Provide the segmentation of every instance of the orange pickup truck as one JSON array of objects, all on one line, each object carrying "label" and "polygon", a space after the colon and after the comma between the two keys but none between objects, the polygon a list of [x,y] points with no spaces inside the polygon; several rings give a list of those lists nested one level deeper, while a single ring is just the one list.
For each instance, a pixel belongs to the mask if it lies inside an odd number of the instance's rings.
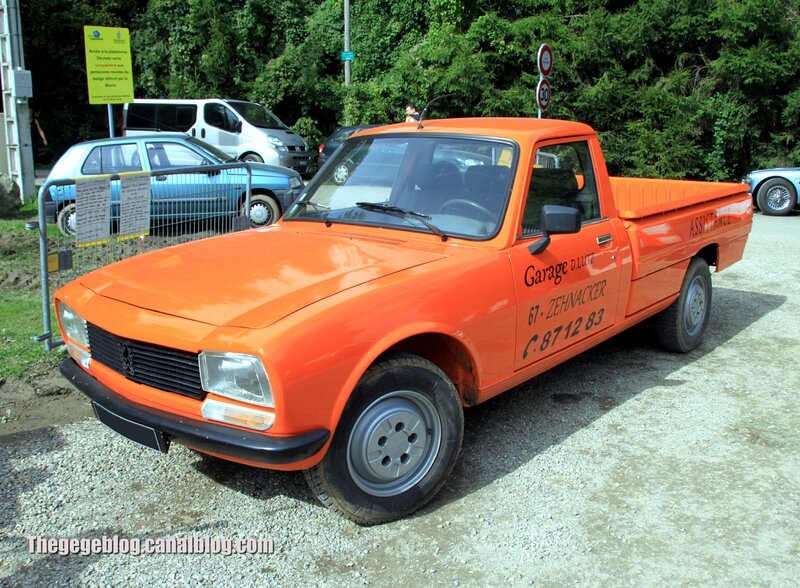
[{"label": "orange pickup truck", "polygon": [[709,266],[719,271],[740,260],[752,224],[752,200],[744,184],[609,178],[596,133],[587,125],[567,121],[490,118],[435,120],[376,128],[351,137],[332,157],[277,224],[151,252],[95,270],[60,289],[55,295],[59,324],[70,356],[61,367],[65,377],[91,398],[97,417],[112,429],[141,444],[166,452],[172,440],[204,453],[250,465],[283,470],[305,470],[310,487],[323,503],[362,525],[389,521],[418,509],[437,493],[453,468],[463,437],[463,408],[484,402],[648,318],[665,348],[683,353],[700,346],[709,318],[712,290]]}]

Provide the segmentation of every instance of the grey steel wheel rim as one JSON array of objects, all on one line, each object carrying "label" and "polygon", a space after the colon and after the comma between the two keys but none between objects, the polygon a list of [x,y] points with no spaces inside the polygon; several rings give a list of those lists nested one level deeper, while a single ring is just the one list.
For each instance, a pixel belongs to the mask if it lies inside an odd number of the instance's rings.
[{"label": "grey steel wheel rim", "polygon": [[790,201],[791,196],[788,189],[784,186],[780,185],[776,185],[769,189],[766,194],[766,204],[771,210],[780,211],[786,208]]},{"label": "grey steel wheel rim", "polygon": [[691,336],[695,336],[702,330],[705,320],[707,301],[706,289],[704,285],[704,281],[701,276],[697,276],[692,280],[687,291],[687,295],[684,310],[684,325],[687,333]]},{"label": "grey steel wheel rim", "polygon": [[268,224],[272,216],[272,212],[270,208],[267,204],[260,202],[256,202],[251,205],[250,214],[250,220],[253,225],[260,226]]},{"label": "grey steel wheel rim", "polygon": [[349,176],[349,170],[347,166],[342,164],[335,169],[334,173],[333,178],[335,182],[341,184],[345,182]]},{"label": "grey steel wheel rim", "polygon": [[353,480],[362,490],[374,496],[387,497],[399,495],[416,485],[430,470],[440,451],[442,436],[442,424],[438,413],[430,400],[418,392],[406,390],[390,392],[376,400],[365,409],[356,421],[348,441],[347,454],[348,469]]}]

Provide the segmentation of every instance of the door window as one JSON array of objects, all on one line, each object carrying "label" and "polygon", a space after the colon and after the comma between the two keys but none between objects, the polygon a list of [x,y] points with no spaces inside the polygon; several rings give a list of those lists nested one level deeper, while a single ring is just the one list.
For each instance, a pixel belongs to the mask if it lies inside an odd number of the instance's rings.
[{"label": "door window", "polygon": [[206,122],[208,125],[230,132],[236,132],[238,120],[236,116],[231,110],[220,104],[215,104],[206,104],[204,108],[204,114]]},{"label": "door window", "polygon": [[118,144],[95,147],[88,155],[81,169],[82,175],[115,174],[142,170],[138,147],[136,143]]},{"label": "door window", "polygon": [[541,232],[540,221],[542,206],[550,204],[561,205],[578,209],[581,213],[581,218],[584,223],[601,218],[596,181],[591,161],[588,143],[583,141],[542,147],[538,149],[530,181],[527,200],[523,216],[521,235],[532,235]]},{"label": "door window", "polygon": [[149,163],[152,170],[180,167],[187,167],[205,165],[211,165],[211,162],[205,157],[181,144],[169,142],[150,142],[146,144]]}]

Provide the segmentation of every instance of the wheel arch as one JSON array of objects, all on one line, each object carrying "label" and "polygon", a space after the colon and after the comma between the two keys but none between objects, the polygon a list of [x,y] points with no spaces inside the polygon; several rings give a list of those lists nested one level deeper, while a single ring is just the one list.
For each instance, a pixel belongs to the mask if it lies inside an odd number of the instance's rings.
[{"label": "wheel arch", "polygon": [[330,418],[330,429],[333,436],[340,422],[341,417],[359,382],[372,366],[395,353],[409,353],[426,359],[442,370],[455,386],[464,406],[476,405],[478,386],[478,369],[475,352],[471,350],[468,342],[444,331],[445,330],[419,330],[415,333],[404,333],[378,343],[372,349],[355,368],[341,389]]},{"label": "wheel arch", "polygon": [[[256,188],[251,190],[251,197],[255,195],[262,195],[270,197],[275,201],[278,207],[281,216],[284,212],[281,205],[280,200],[275,193],[268,189],[264,188]],[[244,205],[247,197],[246,191],[241,193],[239,198],[237,207],[240,208]]]},{"label": "wheel arch", "polygon": [[696,253],[695,257],[701,258],[710,266],[717,266],[719,261],[719,247],[717,243],[713,243],[706,246],[702,249]]}]

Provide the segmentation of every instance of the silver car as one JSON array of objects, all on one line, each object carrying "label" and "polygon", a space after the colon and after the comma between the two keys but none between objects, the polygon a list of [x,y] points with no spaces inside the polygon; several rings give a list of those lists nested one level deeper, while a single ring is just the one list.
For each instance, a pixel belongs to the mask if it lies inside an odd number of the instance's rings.
[{"label": "silver car", "polygon": [[797,197],[800,186],[800,168],[776,168],[774,169],[757,170],[749,173],[745,180],[749,185],[757,205],[765,215],[783,216],[789,214],[797,205]]}]

